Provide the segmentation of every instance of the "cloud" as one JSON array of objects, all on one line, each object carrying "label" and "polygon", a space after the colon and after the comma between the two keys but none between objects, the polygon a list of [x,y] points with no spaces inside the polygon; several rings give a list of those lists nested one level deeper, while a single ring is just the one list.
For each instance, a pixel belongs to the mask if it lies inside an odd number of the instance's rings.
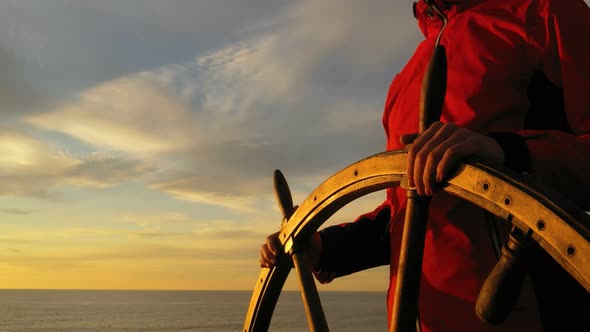
[{"label": "cloud", "polygon": [[38,89],[26,76],[26,71],[28,67],[35,64],[28,63],[27,59],[23,59],[20,54],[13,49],[3,43],[0,43],[0,69],[3,73],[0,77],[0,104],[5,114],[18,110],[22,111],[28,109],[40,107],[48,102],[48,96]]},{"label": "cloud", "polygon": [[[62,151],[50,147],[32,137],[9,130],[5,130],[0,135],[0,165],[4,171],[4,174],[13,174],[33,172],[33,174],[38,174],[43,173],[49,175],[53,173],[58,173],[78,163],[77,161]],[[36,169],[40,164],[47,165],[42,169]]]},{"label": "cloud", "polygon": [[81,158],[80,163],[73,167],[63,174],[67,184],[74,185],[80,187],[106,187],[111,186],[141,178],[146,174],[152,172],[154,168],[138,160],[129,159],[98,154],[91,154]]},{"label": "cloud", "polygon": [[6,131],[0,134],[0,166],[3,171],[0,184],[0,195],[27,195],[39,197],[49,197],[49,188],[56,184],[57,178],[62,174],[79,163],[79,161],[63,152],[48,146],[28,136],[14,132]]},{"label": "cloud", "polygon": [[127,223],[133,224],[141,227],[148,228],[159,228],[165,226],[190,225],[194,223],[194,219],[186,214],[175,212],[165,213],[144,215],[140,214],[124,214],[117,219],[122,222]]},{"label": "cloud", "polygon": [[[50,144],[42,142],[31,136],[12,130],[6,130],[0,134],[0,166],[4,172],[0,176],[0,195],[10,195],[31,196],[39,198],[47,198],[56,197],[55,189],[60,186],[65,185],[80,187],[105,187],[137,179],[148,173],[152,170],[148,165],[135,160],[114,155],[94,154],[79,156],[74,156],[59,148]],[[23,214],[30,212],[22,210],[5,210],[4,213]]]},{"label": "cloud", "polygon": [[[184,248],[173,246],[144,245],[138,246],[129,245],[109,248],[70,246],[68,251],[62,252],[40,252],[18,253],[8,251],[4,253],[0,251],[0,259],[3,263],[4,268],[10,272],[6,281],[14,282],[14,272],[20,272],[22,277],[41,272],[46,276],[44,284],[46,288],[59,288],[65,278],[72,279],[61,287],[72,287],[72,283],[83,282],[88,280],[92,287],[85,286],[81,288],[114,288],[106,284],[113,281],[112,275],[116,275],[122,282],[116,288],[144,288],[137,285],[137,277],[141,276],[140,280],[147,280],[154,279],[160,283],[159,289],[166,289],[179,287],[178,283],[168,283],[161,280],[176,279],[190,272],[190,280],[201,278],[216,280],[214,276],[208,276],[210,268],[214,268],[222,272],[227,273],[228,266],[238,274],[243,274],[244,266],[256,267],[256,259],[245,253],[244,248],[237,248],[231,247],[210,249]],[[255,277],[255,273],[249,273],[249,285]],[[101,280],[106,270],[107,280]],[[194,283],[191,288],[199,288],[198,283]],[[252,286],[242,285],[242,289]],[[228,279],[228,286],[232,284]],[[61,274],[60,278],[54,277]]]},{"label": "cloud", "polygon": [[36,210],[25,209],[7,208],[3,208],[5,209],[0,209],[0,213],[15,215],[29,215],[34,213],[38,211]]},{"label": "cloud", "polygon": [[164,87],[154,80],[139,75],[132,79],[124,78],[98,86],[85,93],[75,102],[64,106],[58,111],[31,116],[26,118],[27,122],[39,128],[57,131],[73,136],[89,144],[108,149],[139,153],[143,152],[150,153],[182,147],[190,137],[190,117],[181,102],[167,95]]},{"label": "cloud", "polygon": [[[250,216],[245,217],[238,222],[224,219],[206,220],[196,218],[180,213],[165,213],[145,215],[137,214],[121,216],[118,220],[127,223],[141,227],[139,231],[132,231],[130,236],[147,239],[162,238],[174,238],[189,241],[193,244],[198,240],[201,245],[206,245],[212,241],[223,239],[233,241],[244,241],[244,239],[260,239],[266,236],[266,229],[262,229],[257,221]],[[259,219],[261,214],[257,213]]]},{"label": "cloud", "polygon": [[187,60],[195,55],[238,38],[263,18],[271,17],[289,4],[288,0],[269,1],[265,0],[235,1],[173,1],[164,3],[156,0],[107,0],[103,1],[79,0],[32,0],[28,1],[4,0],[0,4],[0,70],[3,74],[0,78],[0,105],[4,118],[39,112],[104,81],[108,81],[166,63],[173,63]]},{"label": "cloud", "polygon": [[326,177],[349,163],[384,149],[384,139],[380,121],[384,96],[390,80],[412,49],[400,53],[400,47],[415,39],[418,33],[405,33],[407,26],[414,24],[409,5],[402,13],[392,1],[376,0],[367,2],[326,0],[297,2],[252,37],[197,57],[193,61],[171,64],[103,83],[80,94],[78,98],[53,111],[27,117],[26,121],[37,128],[64,133],[101,149],[118,152],[144,160],[157,160],[159,177],[149,182],[149,186],[180,199],[238,209],[252,208],[271,195],[270,178],[275,167],[285,170],[298,182],[308,184],[320,177]]},{"label": "cloud", "polygon": [[149,262],[156,265],[166,261],[181,261],[196,264],[215,260],[220,264],[237,261],[247,258],[252,259],[258,256],[257,249],[265,234],[258,232],[242,232],[239,227],[233,231],[225,230],[185,232],[138,230],[81,228],[68,228],[70,229],[44,231],[24,230],[19,234],[4,235],[1,240],[11,247],[0,248],[3,263],[26,266],[51,265],[61,262],[71,264],[88,264],[92,262],[109,262],[130,260]]},{"label": "cloud", "polygon": [[193,175],[186,177],[181,175],[171,180],[159,180],[151,184],[151,188],[162,191],[170,195],[179,199],[194,202],[215,205],[244,212],[249,211],[254,211],[253,208],[257,202],[268,200],[268,195],[271,194],[271,187],[261,188],[263,183],[257,179],[240,179],[235,175],[228,175],[228,177],[220,177],[213,175],[204,175],[206,176]]}]

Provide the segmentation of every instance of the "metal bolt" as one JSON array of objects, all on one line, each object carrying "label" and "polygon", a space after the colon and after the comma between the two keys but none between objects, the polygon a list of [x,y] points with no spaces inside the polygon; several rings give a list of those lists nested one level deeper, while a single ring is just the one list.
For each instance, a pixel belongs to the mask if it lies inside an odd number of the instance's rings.
[{"label": "metal bolt", "polygon": [[576,250],[575,246],[574,246],[570,244],[567,248],[566,251],[567,255],[571,257],[575,255],[576,254]]}]

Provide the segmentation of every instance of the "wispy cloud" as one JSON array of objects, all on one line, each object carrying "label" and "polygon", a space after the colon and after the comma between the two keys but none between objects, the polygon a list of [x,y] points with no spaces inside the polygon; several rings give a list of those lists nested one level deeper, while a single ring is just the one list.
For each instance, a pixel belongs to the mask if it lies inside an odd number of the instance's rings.
[{"label": "wispy cloud", "polygon": [[114,155],[94,154],[79,156],[74,156],[55,146],[42,142],[35,138],[19,132],[7,130],[0,135],[0,165],[3,171],[0,186],[0,195],[20,195],[47,198],[53,196],[52,190],[61,185],[68,185],[80,187],[105,187],[137,179],[151,171],[150,167],[136,160]]},{"label": "wispy cloud", "polygon": [[169,63],[184,61],[197,54],[239,38],[252,26],[265,17],[271,17],[290,4],[289,0],[216,1],[169,1],[165,3],[155,0],[106,0],[102,1],[82,0],[75,1],[65,0],[46,1],[42,0],[21,1],[17,0],[3,0],[0,5],[0,69],[3,74],[0,78],[0,105],[4,118],[43,111],[80,92],[104,82]]},{"label": "wispy cloud", "polygon": [[408,23],[410,14],[384,11],[385,2],[375,1],[376,7],[351,1],[333,7],[334,1],[302,1],[281,17],[282,21],[260,35],[225,47],[181,64],[174,64],[104,83],[81,94],[79,98],[55,111],[28,117],[28,123],[44,129],[62,132],[102,149],[120,151],[144,158],[158,159],[168,166],[159,173],[161,178],[150,183],[150,187],[160,190],[180,199],[240,209],[253,205],[269,192],[269,178],[275,168],[288,168],[289,172],[300,179],[321,174],[325,176],[353,161],[383,149],[384,139],[380,127],[382,100],[393,69],[387,69],[403,58],[396,46],[415,35],[389,34],[396,20]]},{"label": "wispy cloud", "polygon": [[0,209],[0,213],[8,214],[13,215],[29,215],[34,213],[38,211],[37,210],[27,209],[7,208],[2,208],[4,209]]},{"label": "wispy cloud", "polygon": [[[267,0],[181,1],[141,0],[2,0],[0,6],[0,186],[2,225],[0,259],[2,271],[12,271],[13,282],[3,285],[13,287],[47,287],[46,275],[53,277],[51,287],[128,287],[251,288],[261,240],[279,227],[280,215],[272,198],[272,171],[278,167],[286,173],[297,203],[328,176],[352,162],[385,149],[380,119],[387,87],[423,37],[415,26],[410,1],[372,0]],[[381,193],[350,205],[333,217],[332,223],[349,221],[382,201]],[[28,199],[59,197],[60,192],[82,196],[77,206]],[[372,288],[388,278],[384,274],[373,277]],[[32,271],[43,270],[43,284]],[[111,273],[122,277],[113,285]],[[111,198],[91,196],[100,191]],[[348,277],[335,285],[347,285]],[[40,204],[29,209],[31,201]]]},{"label": "wispy cloud", "polygon": [[[0,136],[0,195],[50,197],[82,186],[85,202],[93,201],[89,194],[105,187],[134,182],[140,186],[120,186],[121,192],[100,202],[107,209],[91,219],[63,212],[47,213],[44,208],[28,217],[16,210],[0,210],[8,218],[50,218],[57,223],[32,230],[10,225],[15,231],[2,237],[18,252],[4,252],[2,259],[24,270],[36,266],[53,276],[58,286],[68,270],[83,276],[97,276],[96,283],[102,283],[100,267],[128,275],[140,275],[194,285],[194,281],[215,287],[221,270],[233,288],[250,288],[251,279],[236,284],[234,276],[257,270],[258,249],[266,234],[279,228],[280,217],[272,195],[272,171],[278,167],[286,173],[297,202],[328,176],[348,164],[385,148],[381,124],[382,103],[390,80],[409,56],[420,33],[406,28],[414,24],[410,5],[386,0],[299,0],[263,0],[200,2],[173,1],[162,5],[158,0],[52,1],[50,6],[40,0],[27,1],[7,0],[0,12],[0,48],[12,51],[0,56],[0,66],[19,84],[5,88],[0,77],[0,97],[21,90],[8,112],[17,128]],[[140,194],[126,205],[126,190]],[[358,215],[357,211],[345,214],[343,222]],[[142,198],[158,199],[157,204],[143,203]],[[375,205],[369,202],[359,207],[365,211]],[[76,287],[87,287],[85,277]],[[115,192],[118,187],[100,192]],[[218,217],[210,211],[222,211]]]},{"label": "wispy cloud", "polygon": [[122,157],[104,155],[102,154],[90,154],[79,159],[80,163],[64,172],[63,176],[65,184],[81,187],[106,187],[136,180],[140,179],[154,170],[152,166],[136,159],[130,159]]},{"label": "wispy cloud", "polygon": [[176,212],[169,212],[171,213],[148,214],[147,215],[141,214],[125,214],[116,219],[119,221],[132,224],[142,227],[147,228],[154,228],[168,227],[172,226],[172,227],[181,225],[184,226],[189,225],[193,225],[195,221],[194,218],[182,213]]},{"label": "wispy cloud", "polygon": [[192,121],[188,112],[179,100],[170,97],[166,92],[166,87],[155,80],[138,75],[132,79],[124,78],[101,85],[82,94],[78,100],[56,111],[32,116],[26,118],[27,122],[40,128],[63,132],[94,146],[108,149],[138,153],[151,153],[178,148],[186,145],[191,132],[190,128]]},{"label": "wispy cloud", "polygon": [[[244,216],[241,221],[236,221],[223,219],[205,220],[191,217],[181,213],[167,213],[165,214],[141,215],[142,214],[130,215],[124,215],[117,219],[123,222],[131,224],[141,227],[139,231],[130,231],[131,236],[142,238],[169,238],[173,237],[178,239],[196,241],[205,246],[218,240],[234,241],[234,243],[249,242],[253,239],[257,239],[264,238],[267,231],[266,227],[262,229],[256,219],[251,216]],[[263,214],[259,213],[259,217]]]}]

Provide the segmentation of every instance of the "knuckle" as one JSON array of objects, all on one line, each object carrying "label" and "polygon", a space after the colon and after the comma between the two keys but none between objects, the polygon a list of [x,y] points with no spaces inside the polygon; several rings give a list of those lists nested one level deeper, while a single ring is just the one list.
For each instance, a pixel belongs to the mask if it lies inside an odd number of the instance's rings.
[{"label": "knuckle", "polygon": [[435,122],[432,125],[433,128],[436,129],[445,129],[447,128],[447,124],[442,122],[440,120]]},{"label": "knuckle", "polygon": [[446,151],[445,150],[445,149],[440,148],[436,148],[432,153],[434,157],[438,159],[442,158],[442,157]]},{"label": "knuckle", "polygon": [[412,157],[416,155],[419,151],[418,146],[417,148],[416,144],[413,144],[409,147],[408,152],[408,156]]},{"label": "knuckle", "polygon": [[426,160],[425,165],[424,172],[426,173],[430,172],[430,170],[434,169],[438,163],[438,162],[437,158],[433,155],[429,155],[428,159]]},{"label": "knuckle", "polygon": [[432,180],[433,176],[432,177],[432,172],[425,172],[423,179],[425,185],[426,185],[433,181]]},{"label": "knuckle", "polygon": [[445,127],[454,129],[455,128],[462,128],[460,127],[459,127],[455,124],[451,122],[452,123],[444,123],[444,125]]},{"label": "knuckle", "polygon": [[444,154],[446,158],[453,160],[458,156],[459,152],[459,150],[457,146],[455,146],[448,148],[445,152],[445,154]]},{"label": "knuckle", "polygon": [[437,155],[435,153],[431,153],[428,157],[426,161],[426,169],[431,169],[435,168],[438,161]]},{"label": "knuckle", "polygon": [[273,246],[276,240],[276,236],[273,234],[271,235],[269,235],[266,239],[266,245],[271,246]]},{"label": "knuckle", "polygon": [[269,255],[268,251],[264,251],[260,253],[260,258],[264,261],[268,260],[269,256],[270,258],[270,253]]},{"label": "knuckle", "polygon": [[461,128],[462,127],[458,127],[455,125],[450,123],[446,123],[444,126],[444,130],[447,134],[451,136],[451,137],[458,134],[460,132]]},{"label": "knuckle", "polygon": [[428,159],[429,155],[429,153],[425,151],[421,150],[423,151],[418,152],[415,157],[415,161],[418,163],[422,163],[423,161]]}]

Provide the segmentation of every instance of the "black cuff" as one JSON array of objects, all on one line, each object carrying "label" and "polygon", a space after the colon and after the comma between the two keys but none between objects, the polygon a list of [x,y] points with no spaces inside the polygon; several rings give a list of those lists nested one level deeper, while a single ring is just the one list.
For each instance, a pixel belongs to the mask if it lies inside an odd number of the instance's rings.
[{"label": "black cuff", "polygon": [[345,269],[346,262],[339,259],[343,249],[343,245],[346,246],[343,242],[346,240],[343,235],[343,228],[339,225],[335,225],[330,227],[325,228],[319,232],[322,243],[322,252],[316,265],[312,268],[317,271],[328,271],[331,273],[335,273],[338,277],[346,274],[341,271]]},{"label": "black cuff", "polygon": [[488,136],[496,140],[504,152],[505,160],[505,166],[515,171],[522,172],[530,172],[531,168],[531,162],[528,147],[525,138],[520,135],[515,133],[499,132],[494,132],[492,133],[488,133]]},{"label": "black cuff", "polygon": [[390,243],[389,232],[390,208],[386,207],[381,209],[377,214],[371,217],[362,217],[354,222],[332,226],[325,228],[319,232],[322,242],[322,253],[318,263],[314,268],[318,271],[329,271],[335,278],[370,268],[383,265],[390,263]]}]

